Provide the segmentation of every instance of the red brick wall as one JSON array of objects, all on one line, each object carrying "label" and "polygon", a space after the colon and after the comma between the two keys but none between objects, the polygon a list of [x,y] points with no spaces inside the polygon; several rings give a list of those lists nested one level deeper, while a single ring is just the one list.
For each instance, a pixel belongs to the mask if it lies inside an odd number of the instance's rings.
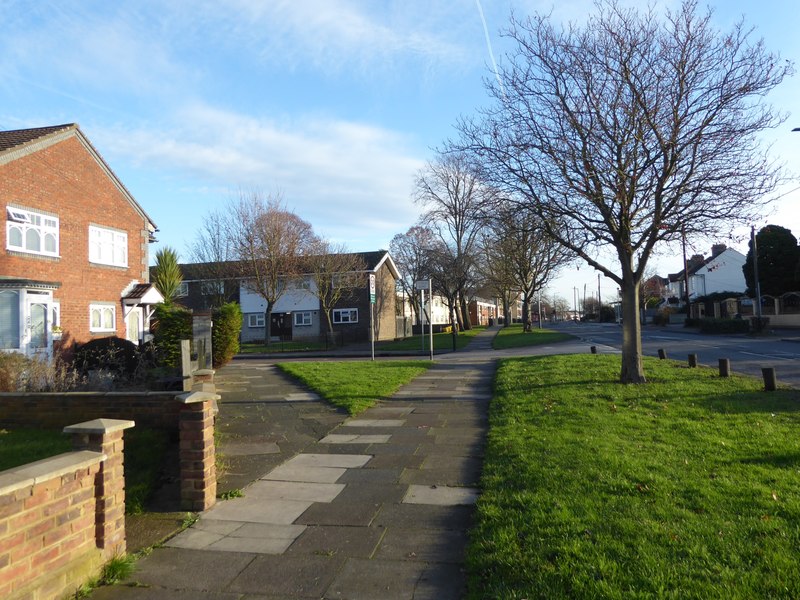
[{"label": "red brick wall", "polygon": [[[61,283],[61,287],[54,291],[54,300],[61,302],[61,321],[65,339],[83,342],[101,334],[91,334],[89,330],[89,304],[96,302],[113,302],[116,306],[116,323],[118,335],[124,336],[125,328],[120,298],[124,288],[133,280],[148,281],[146,222],[78,138],[74,135],[58,143],[0,166],[0,202],[2,209],[0,217],[0,275]],[[59,219],[59,258],[9,252],[6,248],[6,207],[9,203],[56,214]],[[89,223],[128,231],[128,268],[123,268],[97,265],[89,263],[88,232]]]},{"label": "red brick wall", "polygon": [[102,560],[102,555],[97,550],[96,535],[96,515],[98,492],[95,480],[101,466],[99,455],[91,465],[47,478],[0,495],[0,598],[57,598],[78,587],[87,574],[97,570]]}]

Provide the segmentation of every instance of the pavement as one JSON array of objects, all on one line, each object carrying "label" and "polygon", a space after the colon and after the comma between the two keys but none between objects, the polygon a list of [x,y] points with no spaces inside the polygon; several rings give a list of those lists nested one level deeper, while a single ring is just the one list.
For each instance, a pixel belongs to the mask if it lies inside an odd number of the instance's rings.
[{"label": "pavement", "polygon": [[[480,332],[465,350],[437,357],[432,367],[386,400],[352,419],[283,375],[267,360],[235,361],[218,372],[217,385],[222,397],[218,425],[224,467],[220,491],[241,490],[243,496],[219,501],[191,526],[139,560],[131,578],[121,584],[95,589],[92,600],[208,599],[219,600],[319,598],[364,599],[459,599],[467,593],[464,554],[478,490],[497,352],[490,350],[496,327]],[[575,344],[569,351],[587,351],[587,344]]]}]

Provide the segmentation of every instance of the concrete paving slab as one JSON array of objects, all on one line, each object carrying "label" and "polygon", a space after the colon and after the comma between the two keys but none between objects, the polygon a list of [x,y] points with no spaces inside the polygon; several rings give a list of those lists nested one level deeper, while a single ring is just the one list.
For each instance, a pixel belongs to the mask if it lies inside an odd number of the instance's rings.
[{"label": "concrete paving slab", "polygon": [[259,480],[246,488],[245,493],[246,498],[269,500],[277,499],[313,502],[331,502],[346,486],[342,483],[327,483]]},{"label": "concrete paving slab", "polygon": [[[178,590],[155,586],[143,587],[132,587],[121,585],[96,587],[91,593],[91,600],[163,600],[167,599],[172,600],[242,600],[241,594],[237,593],[213,592],[202,592],[191,590]],[[248,598],[248,600],[259,600],[256,598]]]},{"label": "concrete paving slab", "polygon": [[201,516],[199,520],[194,523],[191,527],[192,530],[200,530],[221,535],[222,536],[229,535],[242,526],[245,522],[230,521],[226,521],[211,519],[207,519]]},{"label": "concrete paving slab", "polygon": [[203,549],[224,538],[224,535],[192,528],[183,531],[169,540],[164,545],[167,547],[193,549]]},{"label": "concrete paving slab", "polygon": [[382,504],[371,502],[360,497],[350,502],[344,503],[314,503],[296,519],[295,523],[303,525],[317,525],[363,527],[368,527],[371,523]]},{"label": "concrete paving slab", "polygon": [[399,480],[400,483],[424,486],[448,486],[461,488],[469,486],[474,486],[478,484],[480,476],[480,471],[471,471],[452,469],[422,469],[418,470],[405,470]]},{"label": "concrete paving slab", "polygon": [[370,483],[395,483],[399,482],[403,469],[401,468],[393,468],[381,469],[373,468],[371,469],[349,469],[341,478],[338,482],[347,484],[367,482]]},{"label": "concrete paving slab", "polygon": [[278,555],[283,554],[290,545],[294,542],[294,538],[289,539],[277,538],[225,537],[207,546],[207,550],[226,552],[242,552],[258,554]]},{"label": "concrete paving slab", "polygon": [[362,414],[366,416],[378,418],[400,418],[410,414],[414,411],[413,407],[407,407],[397,406],[393,401],[392,406],[386,406],[374,407],[369,409]]},{"label": "concrete paving slab", "polygon": [[385,532],[383,529],[368,527],[320,526],[307,526],[305,532],[291,545],[286,554],[307,554],[325,556],[357,557],[368,558],[372,556]]},{"label": "concrete paving slab", "polygon": [[[246,553],[226,553],[198,550],[171,548],[157,548],[150,554],[137,562],[137,568],[130,580],[142,585],[161,586],[168,585],[170,590],[227,591],[230,584],[254,559],[254,555]],[[162,598],[170,598],[167,594]]]},{"label": "concrete paving slab", "polygon": [[402,561],[380,561],[356,558],[350,558],[346,563],[330,587],[326,596],[330,598],[346,598],[350,600],[412,600],[417,583],[425,570],[425,566],[421,563],[413,563]]},{"label": "concrete paving slab", "polygon": [[229,537],[242,538],[295,539],[305,531],[306,527],[301,525],[294,525],[259,523],[240,523],[238,528],[229,534]]},{"label": "concrete paving slab", "polygon": [[292,524],[313,503],[304,501],[284,500],[277,500],[261,501],[257,499],[249,499],[245,498],[232,499],[218,504],[202,515],[203,519],[216,520],[226,520],[259,523]]},{"label": "concrete paving slab", "polygon": [[285,400],[289,402],[306,402],[317,401],[321,399],[317,394],[309,392],[298,392],[296,393],[290,393],[285,396]]},{"label": "concrete paving slab", "polygon": [[435,563],[428,566],[418,581],[414,594],[414,600],[461,600],[467,596],[466,575],[463,566],[455,564]]},{"label": "concrete paving slab", "polygon": [[370,454],[375,456],[388,455],[405,455],[410,456],[415,454],[419,445],[418,443],[407,443],[403,444],[392,443],[388,444],[378,444],[370,446],[369,449]]},{"label": "concrete paving slab", "polygon": [[299,482],[320,483],[334,483],[348,470],[344,468],[325,467],[295,466],[287,463],[277,467],[261,479],[264,480],[273,480]]},{"label": "concrete paving slab", "polygon": [[375,444],[386,443],[393,437],[389,434],[362,435],[350,434],[330,434],[321,439],[319,443],[326,444]]},{"label": "concrete paving slab", "polygon": [[405,529],[389,528],[381,541],[380,545],[375,554],[375,559],[407,560],[429,562],[440,562],[459,563],[463,562],[467,539],[466,531]]},{"label": "concrete paving slab", "polygon": [[343,427],[370,427],[368,428],[377,427],[399,427],[405,424],[405,420],[401,419],[379,419],[350,419],[342,424]]},{"label": "concrete paving slab", "polygon": [[384,455],[374,456],[364,468],[365,470],[374,469],[385,469],[398,468],[419,469],[426,457],[404,454],[386,454]]},{"label": "concrete paving slab", "polygon": [[280,598],[321,598],[332,582],[336,574],[343,567],[344,559],[336,557],[306,556],[268,556],[262,555],[255,558],[235,579],[229,586],[228,591],[250,594],[260,594],[276,596]]},{"label": "concrete paving slab", "polygon": [[417,504],[430,504],[443,506],[473,504],[476,502],[479,493],[476,488],[453,487],[445,486],[410,485],[407,493],[403,500],[404,503]]},{"label": "concrete paving slab", "polygon": [[329,467],[352,468],[362,467],[372,458],[368,455],[361,454],[345,455],[338,455],[307,453],[302,453],[288,460],[285,464],[297,466]]},{"label": "concrete paving slab", "polygon": [[373,527],[410,529],[415,528],[422,529],[467,530],[471,525],[475,507],[471,505],[445,506],[414,504],[384,504],[379,513],[373,521]]}]

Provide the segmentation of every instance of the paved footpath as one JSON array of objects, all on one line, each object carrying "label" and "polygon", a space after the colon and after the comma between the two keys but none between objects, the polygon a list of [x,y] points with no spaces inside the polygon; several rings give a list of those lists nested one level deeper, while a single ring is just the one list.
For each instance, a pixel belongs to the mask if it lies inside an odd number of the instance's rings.
[{"label": "paved footpath", "polygon": [[202,514],[196,523],[138,562],[136,571],[127,584],[97,589],[91,599],[163,599],[238,600],[311,598],[388,600],[457,599],[464,597],[466,585],[463,562],[481,468],[496,353],[489,351],[495,328],[480,333],[464,351],[439,356],[431,369],[398,391],[393,398],[351,419],[278,376],[269,364],[237,362],[220,372],[222,449],[231,462],[227,482],[247,479],[243,497],[218,502],[216,506]]}]

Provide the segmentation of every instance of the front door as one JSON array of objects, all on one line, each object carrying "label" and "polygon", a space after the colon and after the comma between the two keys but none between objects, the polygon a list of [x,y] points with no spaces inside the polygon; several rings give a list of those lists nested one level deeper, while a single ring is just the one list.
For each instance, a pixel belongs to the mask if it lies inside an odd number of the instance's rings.
[{"label": "front door", "polygon": [[272,313],[271,318],[270,335],[273,339],[277,338],[281,341],[291,341],[292,337],[291,320],[291,313]]},{"label": "front door", "polygon": [[51,344],[51,327],[52,301],[48,299],[29,298],[25,302],[25,328],[23,333],[22,348],[25,353],[30,356],[40,356],[45,358],[50,356]]}]

